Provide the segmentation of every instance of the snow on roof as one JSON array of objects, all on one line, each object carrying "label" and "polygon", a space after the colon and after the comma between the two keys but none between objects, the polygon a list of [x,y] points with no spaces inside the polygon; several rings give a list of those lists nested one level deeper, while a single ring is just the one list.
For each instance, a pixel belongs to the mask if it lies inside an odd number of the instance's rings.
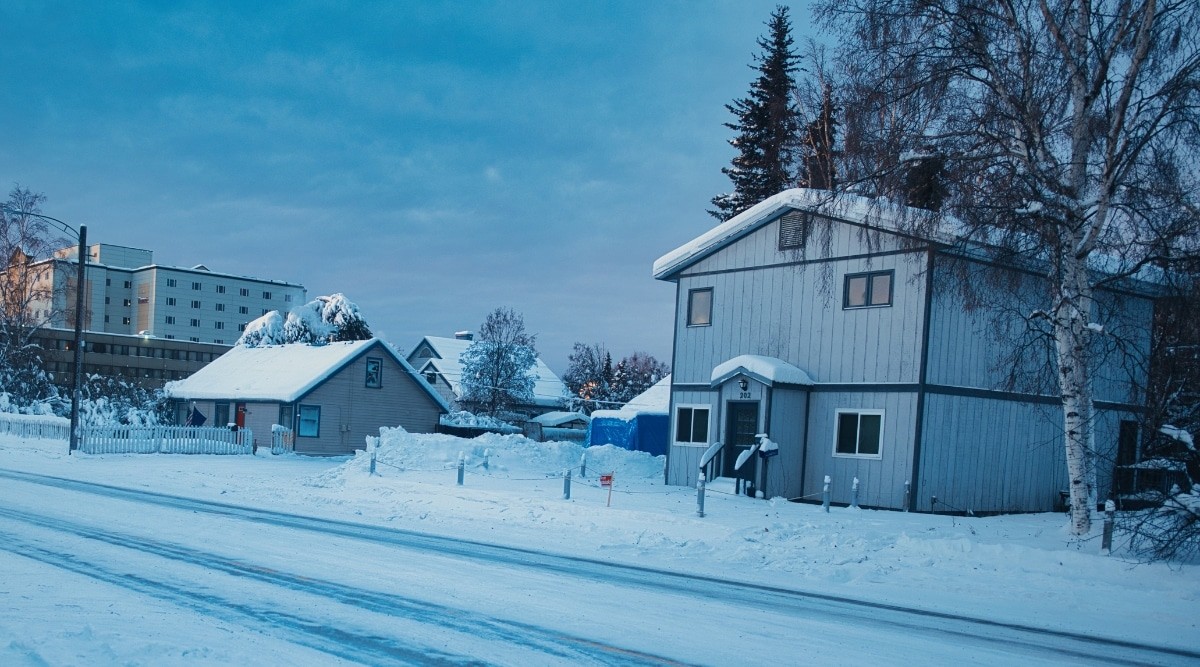
[{"label": "snow on roof", "polygon": [[[898,210],[895,206],[859,196],[840,194],[835,197],[828,191],[798,188],[787,190],[766,199],[740,214],[716,226],[700,236],[659,258],[653,265],[653,278],[664,279],[677,270],[717,249],[774,218],[781,210],[792,209],[815,211],[825,215],[882,228],[898,229],[889,212]],[[914,209],[907,209],[916,215],[921,213]]]},{"label": "snow on roof", "polygon": [[632,399],[623,406],[622,411],[651,414],[667,414],[669,409],[671,382],[671,375],[668,375],[642,393]]},{"label": "snow on roof", "polygon": [[744,374],[769,385],[780,384],[813,385],[814,381],[806,372],[792,364],[776,358],[758,355],[742,355],[733,358],[715,367],[711,376],[711,384],[715,386],[739,374]]},{"label": "snow on roof", "polygon": [[560,426],[573,421],[580,420],[585,422],[589,421],[589,417],[583,413],[577,412],[553,411],[534,417],[531,421],[536,422],[548,427]]},{"label": "snow on roof", "polygon": [[[461,397],[462,393],[460,380],[462,373],[459,358],[474,341],[446,337],[426,336],[422,340],[427,343],[438,358],[430,360],[422,367],[422,371],[430,367],[436,370],[450,385],[455,395]],[[537,405],[558,406],[562,404],[562,398],[565,392],[565,386],[559,378],[539,357],[536,361],[534,372],[538,376],[533,389],[533,403]],[[414,349],[421,347],[419,343]]]},{"label": "snow on roof", "polygon": [[362,353],[376,344],[390,355],[448,412],[449,408],[443,398],[416,376],[411,366],[377,338],[367,340],[331,343],[319,346],[300,344],[258,347],[237,346],[186,379],[167,383],[163,391],[172,398],[197,400],[230,399],[291,402],[298,399]]}]

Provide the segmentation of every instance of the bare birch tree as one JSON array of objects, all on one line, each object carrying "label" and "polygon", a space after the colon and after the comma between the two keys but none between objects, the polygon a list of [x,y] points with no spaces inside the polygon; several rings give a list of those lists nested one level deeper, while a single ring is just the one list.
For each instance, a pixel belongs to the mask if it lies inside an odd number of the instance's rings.
[{"label": "bare birch tree", "polygon": [[[1045,304],[1030,314],[1045,321],[1054,342],[1057,388],[1061,395],[1073,534],[1088,533],[1097,495],[1093,422],[1091,337],[1104,335],[1094,323],[1096,289],[1170,258],[1194,240],[1197,224],[1197,150],[1200,122],[1200,2],[1183,0],[821,0],[816,13],[825,25],[843,33],[840,61],[846,84],[839,96],[846,108],[843,185],[853,191],[911,203],[915,192],[953,219],[962,238],[1044,263],[1049,288]],[[913,216],[913,225],[937,222],[938,216]]]}]

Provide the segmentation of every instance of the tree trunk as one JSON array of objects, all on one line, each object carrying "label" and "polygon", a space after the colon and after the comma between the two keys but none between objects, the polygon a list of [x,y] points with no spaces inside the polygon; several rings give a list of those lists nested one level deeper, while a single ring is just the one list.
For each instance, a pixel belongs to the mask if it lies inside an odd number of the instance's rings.
[{"label": "tree trunk", "polygon": [[1089,350],[1088,339],[1092,297],[1083,260],[1068,252],[1064,258],[1057,305],[1053,318],[1059,384],[1064,410],[1064,439],[1071,508],[1071,531],[1073,535],[1085,535],[1090,531],[1092,510],[1096,505],[1096,478],[1094,442],[1094,413],[1089,372]]}]

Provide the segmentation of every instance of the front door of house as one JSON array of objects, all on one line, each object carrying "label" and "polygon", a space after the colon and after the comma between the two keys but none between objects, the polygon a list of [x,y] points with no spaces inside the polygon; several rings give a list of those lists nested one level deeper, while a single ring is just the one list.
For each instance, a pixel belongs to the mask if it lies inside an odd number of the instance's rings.
[{"label": "front door of house", "polygon": [[726,411],[727,417],[723,472],[725,477],[735,477],[747,480],[753,479],[754,461],[750,460],[745,463],[740,470],[735,470],[736,459],[757,442],[759,402],[728,402]]},{"label": "front door of house", "polygon": [[235,423],[238,430],[240,430],[245,427],[246,408],[246,404],[238,402],[236,406]]}]

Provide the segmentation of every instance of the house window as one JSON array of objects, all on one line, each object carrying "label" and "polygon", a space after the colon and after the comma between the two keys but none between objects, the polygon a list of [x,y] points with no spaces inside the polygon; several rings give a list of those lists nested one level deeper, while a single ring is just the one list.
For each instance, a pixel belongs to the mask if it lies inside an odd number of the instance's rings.
[{"label": "house window", "polygon": [[195,318],[191,318],[193,319],[190,319],[190,326],[195,327],[199,327],[200,325],[200,320]]},{"label": "house window", "polygon": [[279,420],[277,423],[290,429],[294,428],[293,419],[293,406],[286,404],[281,404],[279,410]]},{"label": "house window", "polygon": [[215,307],[216,311],[223,312],[225,311],[225,304],[221,303],[219,303],[215,305]]},{"label": "house window", "polygon": [[131,323],[131,318],[129,317],[123,317],[122,320],[122,324],[125,325],[130,325]]},{"label": "house window", "polygon": [[132,305],[132,303],[130,299],[123,299],[123,306],[128,307]]},{"label": "house window", "polygon": [[201,307],[201,302],[198,300],[192,300],[191,303],[191,308],[196,309],[202,308]]},{"label": "house window", "polygon": [[192,290],[196,291],[200,291],[202,288],[202,283],[200,282],[192,282]]},{"label": "house window", "polygon": [[238,310],[239,314],[248,314],[248,307],[244,306],[239,306]]},{"label": "house window", "polygon": [[380,388],[382,385],[382,358],[367,357],[366,362],[365,386],[368,388]]},{"label": "house window", "polygon": [[689,290],[688,302],[687,321],[688,326],[710,326],[712,322],[712,306],[713,288],[708,288]]},{"label": "house window", "polygon": [[172,297],[168,297],[167,299],[166,297],[166,305],[169,306],[176,306],[177,302],[176,298]]},{"label": "house window", "polygon": [[215,288],[216,292],[220,294],[224,294],[226,291],[226,287],[223,285],[217,285]]},{"label": "house window", "polygon": [[222,330],[224,329],[224,324],[226,324],[222,321],[218,321],[214,323],[214,325],[215,329]]},{"label": "house window", "polygon": [[875,458],[881,458],[881,436],[884,410],[842,410],[836,410],[836,427],[835,456],[845,456]]},{"label": "house window", "polygon": [[239,292],[240,296],[244,297],[248,297],[249,295],[249,289],[247,288],[240,288]]},{"label": "house window", "polygon": [[894,271],[885,271],[847,275],[845,279],[844,300],[844,308],[854,308],[884,306],[892,306],[892,287]]},{"label": "house window", "polygon": [[166,316],[165,319],[165,323],[168,324],[175,324],[176,320],[174,316]]},{"label": "house window", "polygon": [[169,287],[176,287],[177,285],[177,280],[173,278],[170,278],[166,279],[166,286]]},{"label": "house window", "polygon": [[298,409],[298,422],[297,435],[301,437],[319,437],[320,411],[320,406],[304,405],[300,405]]},{"label": "house window", "polygon": [[265,300],[269,300],[273,297],[271,292],[264,291],[263,293],[262,291],[262,298]]},{"label": "house window", "polygon": [[779,226],[778,249],[782,250],[802,248],[805,244],[811,222],[811,215],[800,211],[792,211],[780,217]]},{"label": "house window", "polygon": [[215,403],[213,426],[220,427],[224,427],[230,423],[229,416],[230,403]]},{"label": "house window", "polygon": [[708,444],[709,414],[710,410],[708,406],[678,406],[676,412],[676,426],[675,441],[681,443]]}]

